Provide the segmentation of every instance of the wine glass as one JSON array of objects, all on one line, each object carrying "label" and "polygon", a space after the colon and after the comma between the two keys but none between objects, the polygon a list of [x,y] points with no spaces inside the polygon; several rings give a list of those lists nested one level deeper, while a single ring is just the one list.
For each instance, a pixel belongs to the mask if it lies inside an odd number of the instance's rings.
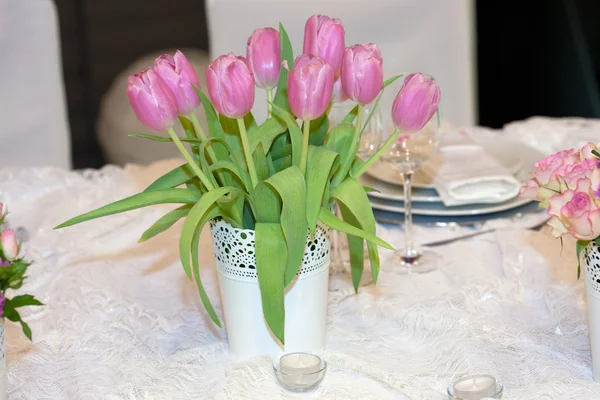
[{"label": "wine glass", "polygon": [[[375,153],[381,144],[383,125],[379,106],[375,107],[374,104],[365,105],[363,115],[364,126],[360,141],[357,156],[363,160],[367,159]],[[330,266],[331,273],[336,274],[346,272],[350,270],[350,265],[346,235],[334,230],[332,232],[332,248]],[[335,126],[340,123],[356,104],[350,101],[341,102],[333,105],[329,115],[330,121],[330,126]],[[334,210],[336,215],[341,219],[340,209],[334,203]]]},{"label": "wine glass", "polygon": [[[426,125],[418,132],[405,134],[401,134],[388,150],[382,155],[381,160],[389,164],[400,174],[403,183],[404,201],[404,223],[405,239],[404,248],[396,251],[387,263],[391,266],[390,270],[400,274],[414,274],[425,273],[435,270],[441,258],[440,255],[430,250],[421,250],[415,244],[413,238],[412,205],[412,180],[415,172],[421,169],[423,165],[437,150],[442,132],[441,127],[441,119],[440,108],[439,104],[436,113]],[[386,139],[394,134],[394,129],[390,128],[385,131],[383,135]],[[400,78],[396,83],[397,89],[389,91],[395,95],[403,82]],[[428,79],[433,79],[433,77],[425,75]]]}]

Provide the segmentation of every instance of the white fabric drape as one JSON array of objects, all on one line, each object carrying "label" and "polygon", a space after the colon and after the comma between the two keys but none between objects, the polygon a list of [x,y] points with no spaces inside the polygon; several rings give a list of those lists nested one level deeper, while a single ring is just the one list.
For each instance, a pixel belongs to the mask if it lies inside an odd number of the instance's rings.
[{"label": "white fabric drape", "polygon": [[70,168],[70,142],[61,66],[59,30],[56,10],[53,0],[0,0],[0,166],[52,166]]}]

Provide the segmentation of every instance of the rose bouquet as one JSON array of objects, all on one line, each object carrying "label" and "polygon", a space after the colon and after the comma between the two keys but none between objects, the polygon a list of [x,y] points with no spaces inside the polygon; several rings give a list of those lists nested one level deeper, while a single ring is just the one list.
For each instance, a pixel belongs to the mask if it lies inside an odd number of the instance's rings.
[{"label": "rose bouquet", "polygon": [[[19,256],[20,248],[15,230],[9,229],[5,229],[0,232],[0,317],[5,317],[11,321],[20,323],[24,333],[31,341],[32,333],[30,328],[27,323],[22,320],[17,309],[26,306],[39,306],[43,304],[33,297],[33,296],[28,294],[16,296],[12,298],[5,297],[8,289],[16,290],[20,288],[26,278],[25,274],[31,263],[26,261]],[[0,228],[4,223],[7,213],[2,211],[4,205],[0,202]]]},{"label": "rose bouquet", "polygon": [[[540,201],[540,207],[546,208],[550,218],[548,225],[552,227],[552,235],[559,238],[568,233],[577,240],[577,252],[578,258],[583,249],[594,240],[600,246],[600,154],[596,145],[589,143],[579,150],[571,149],[558,152],[534,164],[535,171],[532,177],[521,190],[521,195],[530,198]],[[581,272],[578,267],[578,277]]]},{"label": "rose bouquet", "polygon": [[[345,32],[341,21],[324,16],[313,16],[306,22],[303,53],[295,58],[284,27],[256,29],[248,39],[246,58],[230,53],[219,57],[207,66],[205,90],[199,87],[198,77],[182,52],[160,56],[153,67],[129,77],[127,92],[132,107],[139,120],[156,131],[165,131],[169,136],[131,135],[161,142],[174,142],[187,162],[162,176],[143,192],[74,218],[60,225],[64,227],[92,219],[160,203],[183,204],[162,217],[143,234],[140,241],[148,240],[184,217],[179,246],[182,265],[188,277],[196,282],[203,305],[215,323],[220,326],[220,322],[205,292],[200,278],[197,253],[200,233],[207,222],[221,218],[234,227],[254,230],[256,265],[264,315],[271,330],[280,341],[284,340],[284,290],[295,279],[303,260],[307,235],[314,235],[318,222],[349,235],[354,288],[358,289],[363,270],[365,240],[371,265],[373,282],[377,281],[379,270],[378,246],[392,247],[376,236],[376,224],[365,188],[357,180],[400,135],[420,130],[434,114],[440,99],[440,91],[434,82],[420,74],[408,76],[394,103],[393,119],[398,129],[372,158],[364,162],[356,157],[362,133],[369,120],[363,121],[364,106],[379,101],[382,91],[400,76],[383,81],[383,57],[377,45],[370,43],[345,47]],[[332,102],[350,99],[357,104],[339,124],[332,126],[328,117]],[[256,87],[267,92],[268,118],[259,125],[252,114]],[[194,112],[201,105],[205,113],[209,132],[204,132]],[[178,137],[172,127],[179,120],[186,137]],[[335,201],[340,207],[342,219],[337,218],[330,210]]]}]

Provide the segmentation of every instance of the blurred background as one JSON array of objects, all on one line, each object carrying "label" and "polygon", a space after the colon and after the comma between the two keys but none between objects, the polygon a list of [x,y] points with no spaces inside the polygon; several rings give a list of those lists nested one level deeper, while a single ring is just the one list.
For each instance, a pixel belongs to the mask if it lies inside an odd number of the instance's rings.
[{"label": "blurred background", "polygon": [[177,155],[176,148],[127,137],[127,133],[147,132],[129,110],[125,90],[126,76],[151,65],[158,54],[182,48],[204,81],[204,69],[212,58],[229,51],[244,55],[246,39],[256,27],[275,26],[281,19],[289,33],[296,53],[301,49],[304,23],[310,15],[320,13],[341,18],[346,28],[348,45],[360,42],[376,42],[382,49],[386,78],[400,72],[420,70],[435,76],[443,91],[444,118],[454,126],[482,125],[498,129],[509,122],[537,115],[561,117],[576,116],[595,118],[600,116],[598,77],[600,69],[600,0],[542,0],[493,2],[481,0],[305,0],[301,2],[265,0],[0,0],[0,49],[3,55],[0,65],[0,117],[4,124],[0,131],[0,167],[11,165],[52,165],[77,168],[97,168],[105,164],[146,163]]}]

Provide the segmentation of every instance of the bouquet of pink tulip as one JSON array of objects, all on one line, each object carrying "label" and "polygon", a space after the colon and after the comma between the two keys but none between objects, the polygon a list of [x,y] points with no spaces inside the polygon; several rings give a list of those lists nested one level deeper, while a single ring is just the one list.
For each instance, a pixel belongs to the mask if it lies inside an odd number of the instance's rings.
[{"label": "bouquet of pink tulip", "polygon": [[[345,47],[344,28],[339,20],[323,16],[312,16],[306,23],[303,54],[294,59],[288,35],[281,25],[279,31],[271,28],[256,29],[248,40],[246,58],[229,54],[220,56],[209,65],[206,74],[208,97],[200,87],[197,75],[181,52],[160,56],[152,68],[130,77],[127,91],[132,107],[140,121],[154,130],[167,132],[169,136],[131,135],[175,144],[187,162],[156,180],[144,192],[74,218],[60,225],[64,227],[88,220],[159,203],[178,203],[183,205],[162,217],[141,236],[141,241],[147,240],[185,218],[180,239],[180,257],[187,276],[196,282],[203,304],[215,323],[221,326],[200,280],[197,251],[200,230],[209,221],[220,217],[235,227],[255,230],[257,271],[265,317],[273,333],[283,342],[284,311],[284,289],[295,278],[303,259],[307,233],[314,234],[318,221],[351,236],[352,274],[354,286],[358,289],[363,269],[363,244],[366,239],[374,283],[379,273],[378,245],[391,249],[390,245],[375,236],[376,225],[366,190],[356,179],[367,170],[400,135],[420,130],[436,112],[441,93],[434,82],[417,73],[407,78],[394,103],[393,120],[398,130],[372,158],[364,162],[356,157],[361,135],[368,121],[363,124],[363,106],[378,101],[384,88],[399,77],[383,81],[383,60],[379,48],[373,43]],[[331,126],[328,116],[332,102],[349,99],[357,104],[338,126]],[[260,126],[252,115],[256,87],[267,91],[269,117]],[[203,131],[194,113],[201,104],[208,120],[209,135]],[[172,127],[178,121],[182,124],[187,137],[178,137]],[[333,202],[339,203],[343,219],[339,219],[330,212]]]},{"label": "bouquet of pink tulip", "polygon": [[540,201],[540,207],[547,208],[548,214],[551,218],[548,223],[552,228],[552,233],[556,238],[568,234],[578,240],[577,245],[578,258],[582,250],[593,240],[600,245],[600,154],[596,145],[590,142],[579,150],[571,149],[558,152],[534,164],[535,170],[534,175],[521,190],[521,195],[530,198]]},{"label": "bouquet of pink tulip", "polygon": [[[0,317],[5,317],[11,321],[20,323],[24,333],[31,341],[32,333],[30,327],[21,318],[17,308],[28,306],[39,306],[44,305],[31,295],[19,295],[12,298],[6,297],[6,292],[9,288],[15,290],[22,287],[28,267],[32,264],[19,257],[20,247],[15,230],[9,229],[5,229],[0,234]],[[6,212],[3,213],[3,204],[0,202],[0,227],[5,223]]]}]

